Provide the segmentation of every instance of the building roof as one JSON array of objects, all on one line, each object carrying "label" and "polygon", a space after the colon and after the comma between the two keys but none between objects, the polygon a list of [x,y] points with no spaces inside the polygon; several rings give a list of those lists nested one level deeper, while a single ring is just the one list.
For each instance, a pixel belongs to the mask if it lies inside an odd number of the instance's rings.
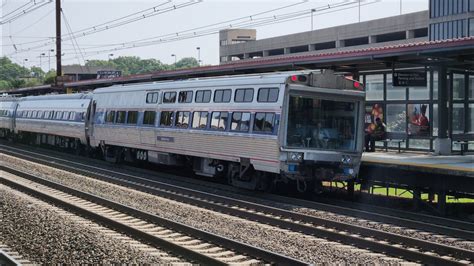
[{"label": "building roof", "polygon": [[116,71],[116,69],[114,68],[109,67],[93,66],[70,65],[64,65],[66,66],[62,66],[62,71],[64,75],[73,74],[97,74],[98,71]]},{"label": "building roof", "polygon": [[[131,83],[182,78],[186,78],[268,72],[276,71],[306,69],[329,68],[344,72],[389,69],[393,67],[436,66],[443,65],[468,70],[474,70],[474,37],[467,38],[420,42],[350,50],[325,53],[318,53],[307,55],[296,55],[280,57],[262,58],[249,60],[237,61],[228,64],[197,67],[193,68],[163,71],[113,78],[85,80],[65,83],[65,87],[74,88],[72,87],[89,89],[108,86],[115,84]],[[29,91],[34,92],[40,89],[44,89],[44,85],[40,87],[26,88],[9,92],[14,93],[24,93]]]}]

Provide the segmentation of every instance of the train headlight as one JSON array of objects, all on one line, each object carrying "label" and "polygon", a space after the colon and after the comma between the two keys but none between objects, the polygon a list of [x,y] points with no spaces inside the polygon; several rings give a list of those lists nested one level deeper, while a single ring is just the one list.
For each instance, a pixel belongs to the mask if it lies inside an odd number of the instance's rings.
[{"label": "train headlight", "polygon": [[295,161],[299,162],[303,160],[303,154],[301,153],[290,153],[289,156],[290,154],[289,158],[293,161]]},{"label": "train headlight", "polygon": [[351,164],[352,162],[352,157],[349,155],[342,155],[341,162],[344,164]]}]

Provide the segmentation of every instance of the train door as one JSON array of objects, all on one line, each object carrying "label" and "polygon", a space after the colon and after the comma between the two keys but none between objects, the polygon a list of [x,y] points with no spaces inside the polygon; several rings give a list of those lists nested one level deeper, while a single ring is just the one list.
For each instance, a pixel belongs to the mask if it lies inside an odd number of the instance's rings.
[{"label": "train door", "polygon": [[86,128],[87,144],[90,145],[90,140],[94,138],[94,127],[95,121],[96,105],[97,105],[95,100],[93,100],[89,107],[87,111],[86,120],[87,118],[86,124]]}]

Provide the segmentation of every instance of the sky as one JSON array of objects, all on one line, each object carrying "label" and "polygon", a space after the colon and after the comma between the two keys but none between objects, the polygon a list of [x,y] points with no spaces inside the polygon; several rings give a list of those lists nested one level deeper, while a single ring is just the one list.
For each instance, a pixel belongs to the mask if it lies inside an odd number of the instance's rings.
[{"label": "sky", "polygon": [[[99,59],[104,60],[121,56],[137,56],[143,59],[153,58],[168,64],[185,57],[198,57],[198,52],[203,65],[219,64],[219,39],[218,30],[225,28],[236,28],[240,25],[257,29],[257,39],[261,39],[311,30],[311,10],[313,9],[313,28],[318,29],[376,19],[400,14],[400,10],[404,14],[428,9],[428,0],[361,0],[359,18],[359,4],[357,0],[333,0],[329,1],[313,0],[300,1],[288,0],[166,0],[62,0],[63,65],[74,64],[84,64],[85,60]],[[8,57],[18,64],[28,67],[40,65],[44,71],[54,67],[54,51],[55,21],[55,0],[36,0],[36,4],[29,0],[0,0],[1,17],[0,22],[0,32],[2,36],[0,43],[0,55]],[[123,25],[103,24],[126,16],[129,21]],[[12,20],[11,16],[26,8],[35,9]],[[144,46],[138,40],[153,38],[154,41]],[[258,25],[262,21],[267,21],[266,25]],[[281,22],[286,15],[289,21]],[[75,32],[73,39],[70,32]],[[124,22],[119,20],[114,23]]]}]

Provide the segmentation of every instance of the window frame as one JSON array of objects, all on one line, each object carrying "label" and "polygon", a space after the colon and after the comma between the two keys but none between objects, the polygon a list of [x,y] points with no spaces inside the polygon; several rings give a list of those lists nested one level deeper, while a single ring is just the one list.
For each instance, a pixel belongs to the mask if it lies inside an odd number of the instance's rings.
[{"label": "window frame", "polygon": [[[209,128],[214,131],[227,131],[228,127],[229,117],[229,112],[221,111],[213,111],[212,113],[211,111],[211,116]],[[213,124],[214,116],[215,113],[219,113],[217,128],[213,128]],[[224,123],[223,126],[225,128],[221,129],[220,129],[222,118],[223,116],[221,115],[226,114],[227,118]]]},{"label": "window frame", "polygon": [[[172,128],[174,126],[175,118],[175,111],[161,111],[160,113],[160,117],[159,126],[161,127],[168,128]],[[168,126],[168,124],[163,124],[162,122],[163,118],[163,114],[166,114],[164,113],[171,114],[169,117],[170,122]]]},{"label": "window frame", "polygon": [[[115,123],[118,124],[126,124],[127,118],[127,112],[123,110],[119,110],[121,111],[116,111]],[[119,121],[120,114],[123,114],[123,121]]]},{"label": "window frame", "polygon": [[[209,112],[205,111],[196,111],[192,112],[193,116],[192,116],[191,129],[202,130],[204,130],[208,128],[209,124]],[[200,123],[203,117],[203,114],[205,114],[205,119],[206,123],[204,127],[203,126],[202,128]],[[197,123],[199,123],[198,127],[195,127],[194,125],[195,121],[200,121]],[[199,119],[196,119],[195,115],[198,114],[199,114]]]},{"label": "window frame", "polygon": [[[276,125],[275,120],[276,122],[276,113],[272,112],[256,112],[254,115],[254,119],[252,128],[253,132],[253,133],[262,134],[273,134],[275,130]],[[266,131],[265,128],[265,124],[263,126],[263,130],[258,130],[256,127],[257,119],[257,115],[259,114],[264,114],[264,120],[266,123],[267,119],[266,120],[267,115],[272,115],[272,119],[271,124],[272,126],[271,131]]]},{"label": "window frame", "polygon": [[[210,103],[212,96],[212,90],[197,90],[195,94],[195,103]],[[209,99],[208,101],[204,101],[206,93],[209,93]],[[198,101],[198,97],[202,92],[202,97],[200,101]]]},{"label": "window frame", "polygon": [[[153,110],[146,110],[143,112],[142,125],[145,126],[155,126],[156,122],[157,114],[157,112]],[[153,121],[150,121],[146,120],[146,114],[148,113],[153,113]],[[151,122],[153,123],[148,123]]]},{"label": "window frame", "polygon": [[[239,132],[246,133],[250,132],[251,126],[252,114],[249,112],[232,112],[232,114],[230,120],[230,131],[235,132]],[[242,125],[242,119],[244,115],[244,114],[248,114],[248,121],[247,130],[243,130],[241,129]],[[240,114],[240,119],[237,123],[237,128],[235,129],[233,129],[234,119],[234,114]]]},{"label": "window frame", "polygon": [[[127,111],[126,122],[125,124],[130,125],[137,125],[138,121],[138,113],[139,115],[138,111]],[[130,118],[134,116],[129,115],[131,114],[135,114],[135,118],[134,120],[136,121],[132,122],[130,120]]]},{"label": "window frame", "polygon": [[[177,92],[175,91],[168,91],[163,93],[162,102],[164,104],[171,104],[176,103],[177,97]],[[174,98],[172,102],[170,98],[170,101],[165,101],[167,95],[174,95],[170,97],[173,98]]]},{"label": "window frame", "polygon": [[[214,95],[213,99],[214,103],[227,103],[231,102],[232,98],[232,90],[230,89],[217,89],[214,91]],[[227,102],[224,100],[224,96],[227,91],[229,93]],[[216,99],[217,97],[217,93],[219,92],[223,93],[221,95],[220,100]]]},{"label": "window frame", "polygon": [[[255,91],[254,88],[238,88],[240,89],[235,89],[234,96],[234,102],[239,103],[249,103],[253,102],[254,98]],[[240,91],[244,91],[243,97],[241,101],[239,99],[238,101],[237,95]],[[250,101],[246,101],[246,96],[248,91],[251,91],[252,99],[251,97]]]},{"label": "window frame", "polygon": [[[177,128],[182,129],[188,129],[190,127],[191,117],[191,112],[189,111],[177,111],[176,114],[176,118],[174,122],[174,126]],[[180,118],[180,114],[184,114],[187,113],[188,121],[187,126],[182,126],[181,122],[182,122]],[[181,117],[184,118],[185,116]]]},{"label": "window frame", "polygon": [[[192,103],[193,97],[193,91],[191,90],[188,90],[184,91],[179,91],[178,96],[178,103]],[[186,93],[186,96],[184,101],[181,101],[181,95],[184,93]],[[190,94],[190,97],[187,96]]]},{"label": "window frame", "polygon": [[[258,89],[257,98],[257,102],[268,103],[274,103],[278,102],[280,90],[278,87],[263,87]],[[274,91],[275,90],[277,91],[276,98],[274,101],[270,101],[270,91]],[[263,101],[260,100],[261,92],[265,90],[267,90],[267,92],[266,99]]]},{"label": "window frame", "polygon": [[[146,104],[154,104],[158,103],[159,96],[159,92],[147,92],[146,97]],[[151,96],[150,100],[149,97],[149,96]]]}]

